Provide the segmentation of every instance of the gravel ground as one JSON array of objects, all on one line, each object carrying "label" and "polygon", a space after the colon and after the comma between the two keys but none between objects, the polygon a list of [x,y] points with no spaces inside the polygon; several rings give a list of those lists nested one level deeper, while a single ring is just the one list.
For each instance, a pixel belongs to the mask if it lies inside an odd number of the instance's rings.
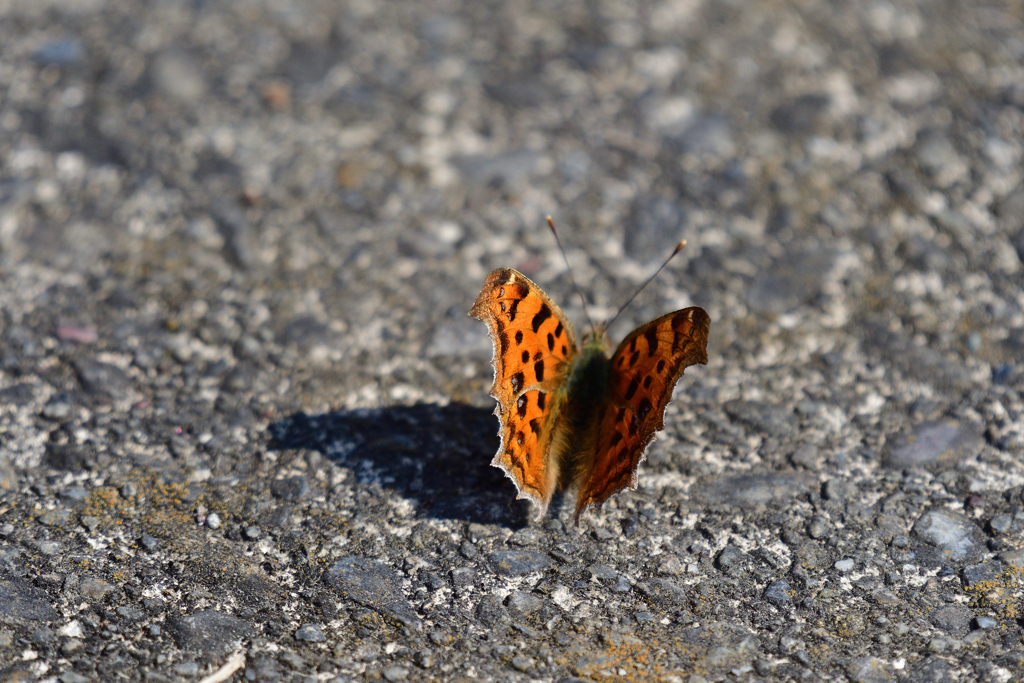
[{"label": "gravel ground", "polygon": [[[234,681],[1012,681],[1024,677],[1024,292],[1024,7],[1018,2],[739,2],[688,0],[499,2],[0,0],[0,681],[199,681],[218,672]],[[635,325],[685,305],[703,305],[712,316],[709,362],[684,376],[634,491],[618,495],[573,527],[570,505],[557,498],[547,519],[535,523],[501,472],[487,465],[497,445],[486,327],[466,315],[490,268],[514,266],[542,285],[576,322],[583,313],[542,217],[558,221],[574,271],[598,319],[611,314],[681,237],[690,244],[610,331],[616,341]]]}]

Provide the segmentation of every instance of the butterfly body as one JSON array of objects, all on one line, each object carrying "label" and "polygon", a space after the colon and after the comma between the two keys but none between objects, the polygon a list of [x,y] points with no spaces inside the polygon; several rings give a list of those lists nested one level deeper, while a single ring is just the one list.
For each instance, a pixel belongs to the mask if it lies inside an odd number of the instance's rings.
[{"label": "butterfly body", "polygon": [[583,465],[592,460],[597,441],[598,418],[608,400],[608,379],[610,372],[607,340],[602,333],[588,336],[584,341],[583,347],[571,363],[565,382],[558,392],[562,394],[559,410],[553,419],[555,433],[553,443],[552,456],[560,465],[559,489],[568,488]]},{"label": "butterfly body", "polygon": [[706,347],[710,318],[698,306],[676,311],[637,328],[609,355],[610,344],[602,328],[595,329],[578,349],[573,328],[559,307],[534,283],[514,269],[502,268],[491,272],[469,315],[485,321],[494,347],[494,380],[490,393],[497,401],[501,444],[491,464],[502,469],[518,488],[518,497],[529,499],[542,517],[556,489],[568,489],[576,492],[575,518],[589,505],[599,506],[610,496],[623,488],[636,486],[636,470],[654,433],[663,428],[663,415],[675,384],[688,365],[707,362]]}]

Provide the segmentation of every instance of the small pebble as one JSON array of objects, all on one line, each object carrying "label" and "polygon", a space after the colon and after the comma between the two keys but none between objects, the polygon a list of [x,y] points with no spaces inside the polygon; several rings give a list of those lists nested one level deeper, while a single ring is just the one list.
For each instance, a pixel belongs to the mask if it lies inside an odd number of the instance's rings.
[{"label": "small pebble", "polygon": [[403,668],[396,666],[392,667],[389,667],[383,670],[382,674],[385,679],[392,682],[405,680],[409,673]]},{"label": "small pebble", "polygon": [[976,629],[988,630],[997,627],[997,621],[991,617],[981,616],[974,619]]},{"label": "small pebble", "polygon": [[531,662],[529,658],[521,655],[517,655],[512,658],[511,663],[515,669],[521,672],[525,672],[529,670],[531,666]]},{"label": "small pebble", "polygon": [[258,526],[249,526],[244,529],[243,534],[247,540],[256,540],[260,538],[261,532]]},{"label": "small pebble", "polygon": [[221,519],[217,513],[210,513],[206,519],[206,525],[211,529],[219,529],[222,523]]},{"label": "small pebble", "polygon": [[837,561],[834,565],[835,568],[841,572],[846,573],[850,571],[854,568],[855,564],[854,560],[848,558],[843,560]]},{"label": "small pebble", "polygon": [[1005,534],[1011,529],[1013,521],[1012,517],[1007,514],[1000,514],[995,516],[991,519],[989,524],[991,531],[994,535],[1000,535]]},{"label": "small pebble", "polygon": [[315,624],[305,624],[298,629],[295,634],[296,639],[301,641],[317,643],[327,640],[321,628]]},{"label": "small pebble", "polygon": [[828,531],[827,521],[822,516],[815,516],[811,521],[808,527],[808,534],[811,538],[818,539],[824,537]]},{"label": "small pebble", "polygon": [[59,679],[61,683],[89,683],[91,679],[74,671],[69,671],[62,674]]}]

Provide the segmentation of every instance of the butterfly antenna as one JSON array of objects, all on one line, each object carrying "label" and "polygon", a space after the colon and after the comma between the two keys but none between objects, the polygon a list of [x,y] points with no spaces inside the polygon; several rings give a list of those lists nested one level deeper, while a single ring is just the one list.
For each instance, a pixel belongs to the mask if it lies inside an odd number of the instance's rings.
[{"label": "butterfly antenna", "polygon": [[686,244],[686,240],[681,240],[677,245],[673,251],[652,276],[637,289],[633,294],[620,308],[613,318],[607,322],[606,328],[610,328],[612,324],[619,316],[632,302],[658,275],[668,264],[682,249]]},{"label": "butterfly antenna", "polygon": [[571,266],[568,259],[567,254],[561,242],[552,217],[549,214],[546,218],[548,224],[555,237],[558,246],[566,263],[570,279],[581,299],[583,306],[584,313],[592,330],[596,329],[592,319],[589,314],[585,298],[573,275]]}]

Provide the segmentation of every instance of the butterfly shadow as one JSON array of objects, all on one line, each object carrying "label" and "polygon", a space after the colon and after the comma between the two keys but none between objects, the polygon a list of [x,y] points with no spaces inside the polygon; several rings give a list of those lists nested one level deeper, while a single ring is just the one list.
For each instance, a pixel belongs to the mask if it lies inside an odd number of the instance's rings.
[{"label": "butterfly shadow", "polygon": [[516,529],[528,523],[528,508],[524,502],[514,500],[515,488],[490,461],[498,447],[497,422],[491,411],[459,403],[444,406],[423,404],[343,411],[312,415],[299,412],[270,425],[271,450],[310,449],[320,453],[355,476],[360,485],[389,489],[415,503],[419,515],[441,519],[455,519],[477,523],[493,523]]}]

